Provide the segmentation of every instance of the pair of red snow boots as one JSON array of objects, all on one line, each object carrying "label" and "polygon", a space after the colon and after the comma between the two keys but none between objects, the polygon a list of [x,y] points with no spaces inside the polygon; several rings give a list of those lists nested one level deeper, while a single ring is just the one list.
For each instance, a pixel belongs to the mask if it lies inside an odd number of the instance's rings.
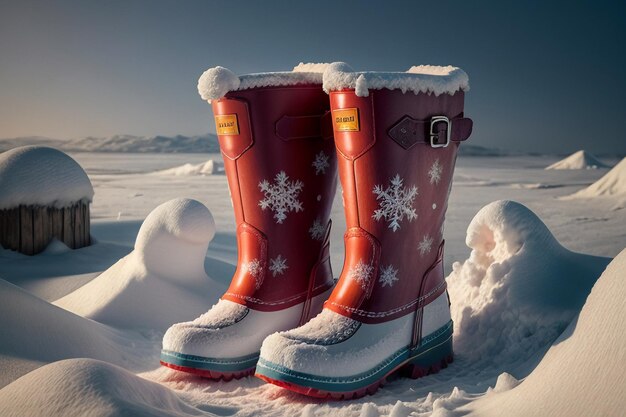
[{"label": "pair of red snow boots", "polygon": [[[402,73],[355,72],[345,64],[302,64],[288,72],[237,75],[222,67],[208,69],[197,84],[202,98],[211,102],[237,224],[238,266],[227,291],[209,311],[191,322],[174,324],[164,336],[161,364],[175,369],[225,381],[254,373],[266,381],[306,395],[325,398],[352,398],[375,392],[390,374],[400,370],[412,379],[439,370],[452,360],[452,324],[443,270],[443,225],[458,146],[471,135],[472,121],[463,115],[464,93],[468,88],[467,74],[455,67],[416,66]],[[334,282],[331,269],[329,245],[331,209],[335,195],[338,171],[346,220],[344,266],[338,281]]]}]

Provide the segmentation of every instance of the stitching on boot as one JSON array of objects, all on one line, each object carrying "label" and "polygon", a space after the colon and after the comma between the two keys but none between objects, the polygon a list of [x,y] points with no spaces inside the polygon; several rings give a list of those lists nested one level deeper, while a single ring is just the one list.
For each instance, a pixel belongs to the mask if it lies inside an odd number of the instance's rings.
[{"label": "stitching on boot", "polygon": [[[307,291],[303,291],[303,292],[287,298],[280,300],[272,302],[268,302],[252,297],[248,296],[244,296],[230,292],[224,293],[227,295],[254,303],[264,305],[279,305],[288,303],[302,296],[307,294]],[[321,289],[327,286],[325,285],[320,285],[316,287],[315,286],[314,291]]]},{"label": "stitching on boot", "polygon": [[422,296],[411,302],[397,308],[385,311],[379,312],[370,312],[363,310],[351,307],[341,304],[335,302],[329,301],[329,303],[335,306],[343,309],[353,314],[359,315],[364,317],[373,318],[378,318],[385,317],[396,314],[417,305],[419,309],[419,307],[423,306],[426,299],[431,298],[435,294],[445,287],[445,280],[441,284],[423,296]]}]

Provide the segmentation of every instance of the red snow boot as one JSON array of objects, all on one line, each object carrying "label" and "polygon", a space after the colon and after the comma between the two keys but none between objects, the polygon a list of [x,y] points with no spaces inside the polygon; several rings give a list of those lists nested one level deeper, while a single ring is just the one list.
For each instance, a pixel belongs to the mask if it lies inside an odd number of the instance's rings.
[{"label": "red snow boot", "polygon": [[229,379],[249,375],[254,371],[263,339],[271,333],[294,328],[319,313],[333,285],[329,254],[330,211],[336,188],[336,156],[333,142],[328,97],[322,89],[322,73],[314,72],[319,66],[301,65],[292,72],[252,74],[238,77],[227,69],[220,67],[208,69],[199,80],[198,88],[203,98],[212,102],[218,136],[234,210],[237,228],[238,264],[230,286],[219,302],[206,313],[191,322],[174,324],[164,336],[161,363],[167,367],[208,377]]},{"label": "red snow boot", "polygon": [[338,283],[320,315],[297,329],[272,335],[264,341],[255,375],[269,382],[309,396],[335,399],[359,397],[376,391],[389,375],[400,370],[413,379],[437,371],[452,361],[452,324],[443,270],[443,225],[458,147],[471,133],[472,121],[463,115],[464,91],[468,89],[467,75],[457,67],[412,67],[407,73],[354,73],[344,64],[333,64],[324,74],[324,87],[330,95],[335,141],[347,223],[344,266]]}]

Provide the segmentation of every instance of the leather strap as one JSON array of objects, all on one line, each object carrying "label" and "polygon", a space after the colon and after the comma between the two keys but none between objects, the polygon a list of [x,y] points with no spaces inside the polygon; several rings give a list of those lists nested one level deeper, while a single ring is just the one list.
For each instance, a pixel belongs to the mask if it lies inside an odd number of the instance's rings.
[{"label": "leather strap", "polygon": [[[420,120],[413,119],[409,116],[404,116],[388,130],[388,135],[403,148],[408,149],[419,143],[431,144],[431,136],[430,132],[432,119]],[[468,139],[471,134],[473,125],[472,119],[461,117],[451,118],[449,124],[443,121],[436,122],[433,127],[433,132],[437,137],[434,144],[444,144],[446,141],[448,127],[450,127],[450,142],[460,142]]]},{"label": "leather strap", "polygon": [[318,138],[329,139],[333,137],[332,119],[329,111],[322,115],[298,116],[283,116],[277,121],[275,127],[276,135],[280,138],[286,141],[297,139],[314,138]]}]

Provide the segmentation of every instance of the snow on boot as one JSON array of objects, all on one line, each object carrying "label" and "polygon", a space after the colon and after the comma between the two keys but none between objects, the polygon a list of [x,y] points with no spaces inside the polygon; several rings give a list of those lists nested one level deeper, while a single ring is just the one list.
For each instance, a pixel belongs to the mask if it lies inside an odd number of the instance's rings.
[{"label": "snow on boot", "polygon": [[443,224],[459,142],[469,138],[473,122],[463,116],[464,92],[469,88],[467,75],[456,67],[415,66],[405,73],[353,73],[345,63],[331,64],[324,74],[324,88],[330,95],[335,141],[347,223],[344,267],[339,280],[321,314],[299,328],[271,335],[264,341],[255,375],[269,382],[306,395],[335,399],[359,397],[376,391],[390,374],[399,371],[413,378],[436,372],[452,360],[452,324],[443,270]]},{"label": "snow on boot", "polygon": [[237,76],[227,69],[219,67],[209,69],[199,78],[198,89],[202,98],[212,103],[218,137],[232,200],[237,228],[238,265],[228,290],[210,310],[193,321],[175,324],[164,335],[161,363],[167,367],[211,378],[227,380],[253,374],[262,342],[269,334],[297,327],[319,313],[333,286],[329,254],[330,211],[336,188],[337,167],[328,97],[322,89],[321,64],[301,64],[291,72],[263,73]]}]

